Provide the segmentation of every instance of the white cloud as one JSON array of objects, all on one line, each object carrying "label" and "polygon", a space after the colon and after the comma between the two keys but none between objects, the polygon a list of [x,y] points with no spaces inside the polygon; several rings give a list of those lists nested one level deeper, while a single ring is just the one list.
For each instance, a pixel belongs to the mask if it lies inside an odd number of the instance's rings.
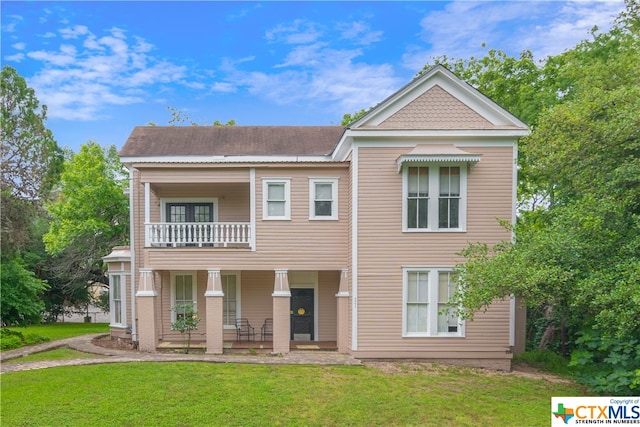
[{"label": "white cloud", "polygon": [[[106,107],[125,105],[150,101],[149,91],[157,90],[156,85],[170,83],[183,84],[186,80],[187,68],[149,55],[154,47],[139,37],[128,38],[124,30],[114,27],[99,36],[91,32],[87,26],[75,25],[63,28],[58,32],[65,43],[56,46],[50,50],[38,50],[25,53],[29,58],[42,63],[40,71],[28,80],[38,94],[40,101],[48,106],[49,117],[70,120],[93,120],[103,117]],[[189,86],[193,87],[196,82],[190,82]]]},{"label": "white cloud", "polygon": [[299,44],[312,43],[319,39],[322,35],[322,31],[317,23],[307,21],[300,19],[298,19],[287,25],[281,24],[270,30],[265,35],[266,39],[271,42],[283,42],[287,44]]},{"label": "white cloud", "polygon": [[346,23],[339,23],[337,27],[340,32],[342,38],[353,42],[360,45],[371,45],[371,44],[381,40],[383,33],[382,31],[372,31],[369,26],[369,25],[361,21]]},{"label": "white cloud", "polygon": [[408,46],[403,57],[403,66],[413,70],[418,70],[433,57],[445,55],[451,58],[464,59],[474,56],[484,56],[486,49],[481,46],[485,42],[488,48],[503,50],[515,56],[524,50],[531,50],[536,59],[543,59],[550,55],[555,55],[573,47],[580,41],[588,37],[589,30],[595,25],[608,30],[613,19],[625,6],[622,0],[609,1],[533,2],[529,1],[493,2],[489,1],[479,2],[458,1],[447,4],[443,10],[432,12],[424,16],[421,22],[422,31],[421,38],[425,43]]}]

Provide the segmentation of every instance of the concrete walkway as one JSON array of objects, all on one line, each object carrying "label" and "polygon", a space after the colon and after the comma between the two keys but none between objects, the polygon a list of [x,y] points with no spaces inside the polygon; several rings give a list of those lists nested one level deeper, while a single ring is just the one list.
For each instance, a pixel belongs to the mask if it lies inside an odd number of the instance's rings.
[{"label": "concrete walkway", "polygon": [[173,362],[182,361],[220,363],[276,364],[345,365],[361,365],[361,361],[349,355],[330,351],[293,351],[287,354],[277,356],[264,354],[255,355],[245,354],[234,354],[214,355],[201,353],[195,354],[143,353],[145,352],[110,349],[92,344],[92,339],[105,334],[91,334],[5,351],[0,354],[1,362],[65,346],[83,352],[98,355],[94,358],[55,360],[47,361],[0,363],[0,373],[4,373],[64,366],[90,365],[95,364],[133,362]]}]

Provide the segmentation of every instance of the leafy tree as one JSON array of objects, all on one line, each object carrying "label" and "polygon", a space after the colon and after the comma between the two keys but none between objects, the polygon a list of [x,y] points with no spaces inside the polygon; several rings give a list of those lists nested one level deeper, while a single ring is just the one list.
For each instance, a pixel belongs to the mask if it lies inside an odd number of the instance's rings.
[{"label": "leafy tree", "polygon": [[[561,354],[573,353],[573,365],[590,372],[599,392],[630,393],[640,385],[640,358],[625,343],[640,341],[640,177],[640,43],[639,9],[637,1],[628,1],[626,9],[610,32],[599,34],[592,32],[592,39],[581,42],[575,48],[548,60],[541,68],[536,81],[543,85],[539,111],[531,116],[535,124],[531,135],[520,140],[521,166],[525,174],[525,197],[535,195],[538,201],[522,211],[514,227],[515,241],[501,243],[492,247],[475,244],[462,251],[467,260],[461,267],[461,288],[456,301],[465,307],[468,317],[495,299],[515,294],[525,296],[530,306],[540,315],[539,346],[552,348],[555,341]],[[506,73],[504,79],[514,79],[514,83],[488,84],[488,88],[513,87],[510,92],[516,92],[521,80]],[[496,101],[501,102],[502,90],[496,90]],[[491,69],[505,70],[502,66]]]},{"label": "leafy tree", "polygon": [[51,133],[44,125],[47,108],[40,105],[33,89],[27,86],[26,81],[13,68],[6,66],[2,69],[0,82],[1,94],[1,108],[0,127],[2,131],[2,139],[0,149],[2,159],[0,167],[2,174],[1,189],[2,251],[3,255],[19,249],[27,242],[29,224],[56,181],[61,169],[62,153]]},{"label": "leafy tree", "polygon": [[359,111],[355,112],[352,114],[347,113],[343,115],[343,117],[341,123],[342,126],[348,126],[366,114],[370,109],[368,110],[362,109]]},{"label": "leafy tree", "polygon": [[65,164],[61,178],[60,189],[56,199],[47,206],[51,219],[49,230],[43,237],[47,254],[57,257],[53,273],[62,282],[63,292],[67,297],[86,304],[90,303],[87,290],[94,282],[107,283],[102,258],[115,246],[127,242],[129,224],[128,199],[123,191],[128,182],[122,178],[124,171],[114,146],[104,149],[94,142],[90,142],[81,146],[80,152]]},{"label": "leafy tree", "polygon": [[41,295],[48,287],[44,281],[37,279],[33,273],[25,269],[19,257],[3,261],[2,266],[2,273],[0,276],[0,292],[2,295],[2,303],[0,307],[0,321],[3,326],[10,325],[25,325],[40,322],[44,304],[41,299]]}]

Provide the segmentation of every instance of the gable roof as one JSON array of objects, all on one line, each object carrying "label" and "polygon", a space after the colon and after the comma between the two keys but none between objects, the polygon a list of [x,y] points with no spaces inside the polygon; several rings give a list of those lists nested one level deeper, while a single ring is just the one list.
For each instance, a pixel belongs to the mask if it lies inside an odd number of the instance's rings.
[{"label": "gable roof", "polygon": [[134,128],[119,154],[124,158],[135,157],[209,156],[325,156],[331,153],[344,131],[344,127],[336,126],[169,126],[165,127],[153,126],[139,126]]},{"label": "gable roof", "polygon": [[442,65],[436,65],[410,82],[383,101],[349,126],[351,130],[363,129],[444,130],[462,130],[466,129],[489,130],[527,130],[527,125],[467,83],[463,81]]}]

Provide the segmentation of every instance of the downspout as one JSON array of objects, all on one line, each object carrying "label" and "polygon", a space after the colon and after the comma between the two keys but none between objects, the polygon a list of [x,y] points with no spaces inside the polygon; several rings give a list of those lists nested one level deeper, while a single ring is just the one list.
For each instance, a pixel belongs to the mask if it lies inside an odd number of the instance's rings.
[{"label": "downspout", "polygon": [[131,271],[130,278],[131,290],[130,288],[131,300],[131,334],[132,342],[137,342],[136,302],[135,298],[136,278],[136,262],[135,237],[134,228],[135,224],[134,219],[134,208],[133,204],[134,200],[134,169],[132,165],[126,166],[129,171],[129,198],[130,220],[130,248],[131,260],[130,265]]}]

